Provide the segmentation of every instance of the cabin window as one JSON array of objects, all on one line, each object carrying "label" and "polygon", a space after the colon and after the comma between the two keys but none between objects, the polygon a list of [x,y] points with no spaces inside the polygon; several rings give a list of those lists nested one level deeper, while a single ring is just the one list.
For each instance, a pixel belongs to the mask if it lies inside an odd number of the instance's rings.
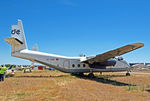
[{"label": "cabin window", "polygon": [[78,67],[80,67],[80,64],[78,64]]},{"label": "cabin window", "polygon": [[83,63],[83,67],[86,67],[85,63],[84,65]]},{"label": "cabin window", "polygon": [[72,63],[72,67],[75,67],[74,63],[73,65]]}]

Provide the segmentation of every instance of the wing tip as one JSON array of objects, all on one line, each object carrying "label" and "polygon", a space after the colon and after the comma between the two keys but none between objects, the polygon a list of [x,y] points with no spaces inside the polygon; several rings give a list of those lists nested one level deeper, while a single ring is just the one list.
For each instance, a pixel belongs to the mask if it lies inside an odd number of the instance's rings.
[{"label": "wing tip", "polygon": [[144,47],[144,43],[135,43],[130,45],[134,46],[140,48],[140,47]]}]

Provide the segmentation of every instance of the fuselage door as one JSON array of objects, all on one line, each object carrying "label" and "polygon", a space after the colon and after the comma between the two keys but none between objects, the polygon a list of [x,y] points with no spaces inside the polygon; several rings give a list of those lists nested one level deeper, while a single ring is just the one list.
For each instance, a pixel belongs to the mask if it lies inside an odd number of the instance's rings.
[{"label": "fuselage door", "polygon": [[70,64],[69,60],[65,60],[63,64],[63,67],[66,69],[70,69]]}]

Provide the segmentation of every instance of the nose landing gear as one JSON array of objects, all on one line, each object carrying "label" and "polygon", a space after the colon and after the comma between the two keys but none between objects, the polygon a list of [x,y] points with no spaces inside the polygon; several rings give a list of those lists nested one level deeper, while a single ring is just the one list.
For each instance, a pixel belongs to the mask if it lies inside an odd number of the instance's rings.
[{"label": "nose landing gear", "polygon": [[127,71],[126,76],[130,76],[131,68],[128,68]]},{"label": "nose landing gear", "polygon": [[130,73],[128,72],[127,71],[126,76],[130,76]]}]

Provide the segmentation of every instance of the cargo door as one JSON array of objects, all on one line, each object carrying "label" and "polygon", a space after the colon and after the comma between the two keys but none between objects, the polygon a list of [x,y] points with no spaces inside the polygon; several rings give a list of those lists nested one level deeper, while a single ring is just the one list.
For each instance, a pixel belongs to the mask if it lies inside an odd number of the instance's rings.
[{"label": "cargo door", "polygon": [[70,69],[70,64],[69,60],[65,60],[63,64],[63,67],[66,69]]}]

